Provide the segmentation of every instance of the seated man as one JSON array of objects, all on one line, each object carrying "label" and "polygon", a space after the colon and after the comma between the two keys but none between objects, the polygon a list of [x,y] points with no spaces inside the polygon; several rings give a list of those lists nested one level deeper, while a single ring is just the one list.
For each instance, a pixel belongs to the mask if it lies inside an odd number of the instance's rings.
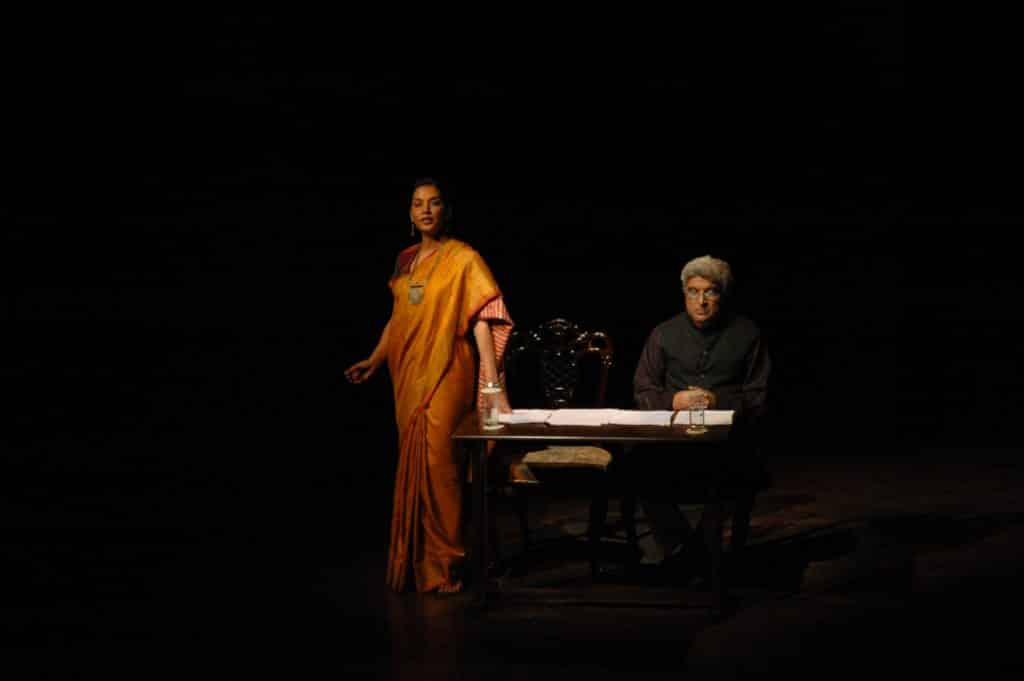
[{"label": "seated man", "polygon": [[757,453],[757,430],[765,411],[770,362],[759,328],[750,318],[732,312],[729,305],[733,286],[731,269],[727,262],[707,255],[690,260],[682,269],[681,278],[686,311],[658,325],[649,336],[634,375],[634,398],[639,409],[666,410],[687,410],[695,399],[705,398],[709,409],[735,410],[725,479],[710,480],[705,457],[666,456],[655,463],[657,453],[637,452],[634,475],[640,501],[649,520],[658,553],[671,564],[684,546],[698,557],[703,546],[702,532],[692,530],[677,503],[690,491],[679,486],[680,481],[695,483],[694,487],[725,483],[736,502],[732,547],[740,548],[746,537],[750,512],[761,474]]}]

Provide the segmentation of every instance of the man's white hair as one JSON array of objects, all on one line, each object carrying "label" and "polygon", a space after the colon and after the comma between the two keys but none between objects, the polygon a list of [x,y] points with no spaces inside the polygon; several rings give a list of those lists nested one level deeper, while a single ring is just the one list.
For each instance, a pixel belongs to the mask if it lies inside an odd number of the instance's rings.
[{"label": "man's white hair", "polygon": [[682,269],[680,278],[684,289],[689,278],[697,276],[710,280],[725,296],[731,291],[734,281],[730,266],[727,262],[709,255],[705,255],[693,259],[686,263]]}]

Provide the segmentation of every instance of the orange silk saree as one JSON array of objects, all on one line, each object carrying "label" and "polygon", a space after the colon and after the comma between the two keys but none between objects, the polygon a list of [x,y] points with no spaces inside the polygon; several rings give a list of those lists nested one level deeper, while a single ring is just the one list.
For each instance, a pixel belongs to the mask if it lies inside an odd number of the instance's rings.
[{"label": "orange silk saree", "polygon": [[[399,439],[399,456],[396,476],[386,582],[398,592],[406,587],[410,576],[417,591],[430,591],[457,578],[451,572],[466,557],[461,528],[463,470],[457,459],[450,436],[464,415],[474,407],[477,360],[470,325],[484,308],[501,296],[495,279],[481,256],[466,243],[448,238],[437,252],[417,265],[411,274],[405,270],[417,247],[402,252],[389,285],[395,298],[388,334],[388,365],[393,383]],[[410,284],[423,286],[410,297]]]}]

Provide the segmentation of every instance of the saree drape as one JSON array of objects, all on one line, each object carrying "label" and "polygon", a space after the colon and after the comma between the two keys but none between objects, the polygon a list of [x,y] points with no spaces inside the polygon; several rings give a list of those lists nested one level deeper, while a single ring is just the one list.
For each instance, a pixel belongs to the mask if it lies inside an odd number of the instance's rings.
[{"label": "saree drape", "polygon": [[[449,239],[429,258],[418,264],[410,276],[406,268],[417,246],[401,253],[389,285],[395,298],[388,334],[388,365],[393,383],[399,444],[386,581],[395,590],[402,591],[411,578],[417,591],[429,591],[456,579],[452,570],[466,558],[461,526],[462,504],[462,463],[456,460],[451,434],[465,414],[474,408],[477,374],[477,358],[470,325],[482,311],[502,295],[490,269],[476,251],[461,241]],[[424,285],[422,299],[414,305],[409,298],[410,281]]]}]

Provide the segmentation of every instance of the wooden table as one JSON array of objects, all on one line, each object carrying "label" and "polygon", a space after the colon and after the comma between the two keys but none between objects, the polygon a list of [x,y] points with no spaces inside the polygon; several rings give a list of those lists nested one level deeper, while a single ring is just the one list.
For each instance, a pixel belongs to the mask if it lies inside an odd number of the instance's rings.
[{"label": "wooden table", "polygon": [[[614,425],[592,426],[552,426],[544,424],[506,424],[498,430],[483,430],[478,412],[471,412],[462,421],[452,436],[454,441],[476,446],[471,457],[472,473],[472,505],[475,529],[475,535],[472,539],[472,551],[474,558],[473,601],[480,606],[486,606],[488,595],[495,591],[495,583],[487,576],[488,536],[488,518],[487,441],[524,443],[535,442],[543,445],[581,443],[643,443],[689,447],[696,445],[712,445],[725,451],[732,426],[720,425],[707,426],[707,432],[697,435],[687,434],[685,425],[659,426],[628,426]],[[722,539],[723,506],[721,497],[712,492],[708,498],[704,513],[706,541],[711,559],[712,614],[719,617],[723,611],[725,595],[722,574]]]}]

